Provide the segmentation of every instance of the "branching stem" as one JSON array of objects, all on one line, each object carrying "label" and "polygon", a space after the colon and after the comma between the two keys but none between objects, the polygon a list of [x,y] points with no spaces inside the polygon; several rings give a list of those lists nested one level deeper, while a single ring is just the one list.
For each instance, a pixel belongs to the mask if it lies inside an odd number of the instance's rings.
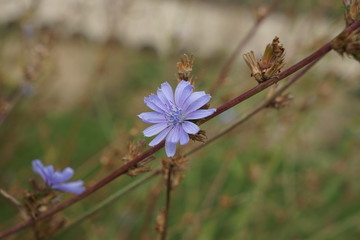
[{"label": "branching stem", "polygon": [[[262,83],[224,104],[218,108],[216,112],[204,120],[202,123],[204,123],[216,116],[242,102],[290,75],[331,51],[331,41],[330,41],[310,55],[284,71],[276,78],[270,79]],[[92,186],[88,187],[86,191],[79,195],[77,195],[59,204],[53,208],[47,211],[37,219],[37,221],[47,218],[60,211],[78,202],[109,183],[121,175],[127,172],[127,170],[134,166],[138,163],[164,147],[164,142],[162,142],[157,145],[149,149],[138,156],[133,160],[125,164],[108,175]],[[6,237],[34,224],[35,220],[28,220],[17,225],[0,233],[0,238]],[[360,27],[360,20],[357,20],[350,26],[344,30],[350,33],[356,30]]]}]

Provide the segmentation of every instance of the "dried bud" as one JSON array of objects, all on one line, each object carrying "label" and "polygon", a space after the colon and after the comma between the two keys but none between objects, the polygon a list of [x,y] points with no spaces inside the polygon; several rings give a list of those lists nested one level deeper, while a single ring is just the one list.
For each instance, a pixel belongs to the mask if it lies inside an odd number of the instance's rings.
[{"label": "dried bud", "polygon": [[193,66],[194,60],[193,56],[191,54],[190,57],[188,55],[184,54],[181,58],[179,63],[178,61],[177,66],[178,74],[177,81],[179,82],[182,80],[189,81],[193,86],[194,84],[191,74]]},{"label": "dried bud", "polygon": [[171,189],[179,185],[181,181],[184,177],[184,173],[187,167],[187,163],[188,161],[182,156],[175,156],[177,157],[170,158],[163,160],[162,159],[163,171],[163,175],[166,182],[168,179],[169,173],[170,167],[171,169]]},{"label": "dried bud", "polygon": [[264,52],[263,56],[260,60],[256,60],[255,56],[253,51],[250,52],[243,55],[244,60],[252,71],[251,75],[260,83],[265,81],[271,78],[277,77],[285,64],[284,62],[285,50],[283,46],[279,44],[280,42],[278,37],[275,37],[272,43],[267,45]]}]

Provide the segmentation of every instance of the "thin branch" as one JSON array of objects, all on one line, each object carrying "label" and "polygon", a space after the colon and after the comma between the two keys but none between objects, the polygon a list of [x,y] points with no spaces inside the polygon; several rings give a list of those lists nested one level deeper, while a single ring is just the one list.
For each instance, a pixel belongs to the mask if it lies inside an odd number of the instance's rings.
[{"label": "thin branch", "polygon": [[[249,90],[219,107],[216,112],[204,120],[202,123],[204,123],[223,112],[251,97],[288,76],[302,68],[320,57],[330,52],[331,48],[331,41],[330,41],[310,55],[284,71],[277,77],[264,82]],[[72,205],[96,191],[126,172],[129,169],[138,163],[164,147],[164,141],[144,152],[134,159],[116,170],[92,186],[87,188],[87,190],[81,194],[73,197],[68,200],[61,203],[46,212],[36,220],[41,220],[47,218],[56,213]],[[12,227],[0,233],[0,238],[2,238],[10,235],[34,224],[35,220],[28,220]],[[357,20],[350,26],[343,31],[352,32],[360,27],[360,20]]]}]

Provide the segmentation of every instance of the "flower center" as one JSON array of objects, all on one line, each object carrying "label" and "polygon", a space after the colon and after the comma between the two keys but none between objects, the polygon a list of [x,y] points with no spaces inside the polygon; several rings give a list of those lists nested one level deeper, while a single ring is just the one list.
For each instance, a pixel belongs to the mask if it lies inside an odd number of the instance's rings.
[{"label": "flower center", "polygon": [[185,118],[184,114],[182,113],[182,109],[174,105],[169,107],[169,110],[166,116],[167,121],[172,125],[176,125],[180,124],[184,122]]}]

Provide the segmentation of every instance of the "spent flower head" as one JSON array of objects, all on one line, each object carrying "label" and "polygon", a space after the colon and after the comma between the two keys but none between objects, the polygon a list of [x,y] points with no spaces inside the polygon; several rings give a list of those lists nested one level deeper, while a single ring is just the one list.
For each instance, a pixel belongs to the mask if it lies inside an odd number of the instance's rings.
[{"label": "spent flower head", "polygon": [[279,37],[275,37],[272,42],[272,43],[267,45],[265,49],[264,53],[261,59],[257,60],[253,51],[250,52],[243,55],[244,60],[251,70],[252,71],[251,75],[260,83],[265,81],[271,78],[278,76],[282,68],[283,68],[285,64],[284,60],[285,52],[284,46],[280,45]]},{"label": "spent flower head", "polygon": [[144,97],[144,103],[155,112],[145,112],[138,115],[145,123],[152,123],[153,125],[145,129],[143,132],[146,137],[151,137],[157,135],[149,144],[150,146],[154,146],[158,144],[166,138],[165,143],[165,148],[167,156],[170,157],[174,156],[176,151],[176,146],[179,141],[182,146],[188,144],[189,140],[189,134],[197,134],[200,130],[199,126],[190,120],[198,120],[209,116],[214,113],[216,109],[199,109],[210,101],[211,96],[203,91],[193,92],[194,87],[187,81],[182,80],[178,84],[174,93],[170,84],[166,82],[161,85],[156,94],[152,94],[148,97]]},{"label": "spent flower head", "polygon": [[83,181],[80,180],[72,182],[67,182],[73,175],[74,174],[74,170],[72,168],[68,167],[66,168],[62,171],[55,171],[53,166],[52,165],[44,166],[40,160],[33,160],[32,163],[32,167],[34,172],[38,174],[43,179],[47,186],[55,190],[57,190],[65,192],[69,192],[74,194],[78,194],[82,193],[85,189]]}]

